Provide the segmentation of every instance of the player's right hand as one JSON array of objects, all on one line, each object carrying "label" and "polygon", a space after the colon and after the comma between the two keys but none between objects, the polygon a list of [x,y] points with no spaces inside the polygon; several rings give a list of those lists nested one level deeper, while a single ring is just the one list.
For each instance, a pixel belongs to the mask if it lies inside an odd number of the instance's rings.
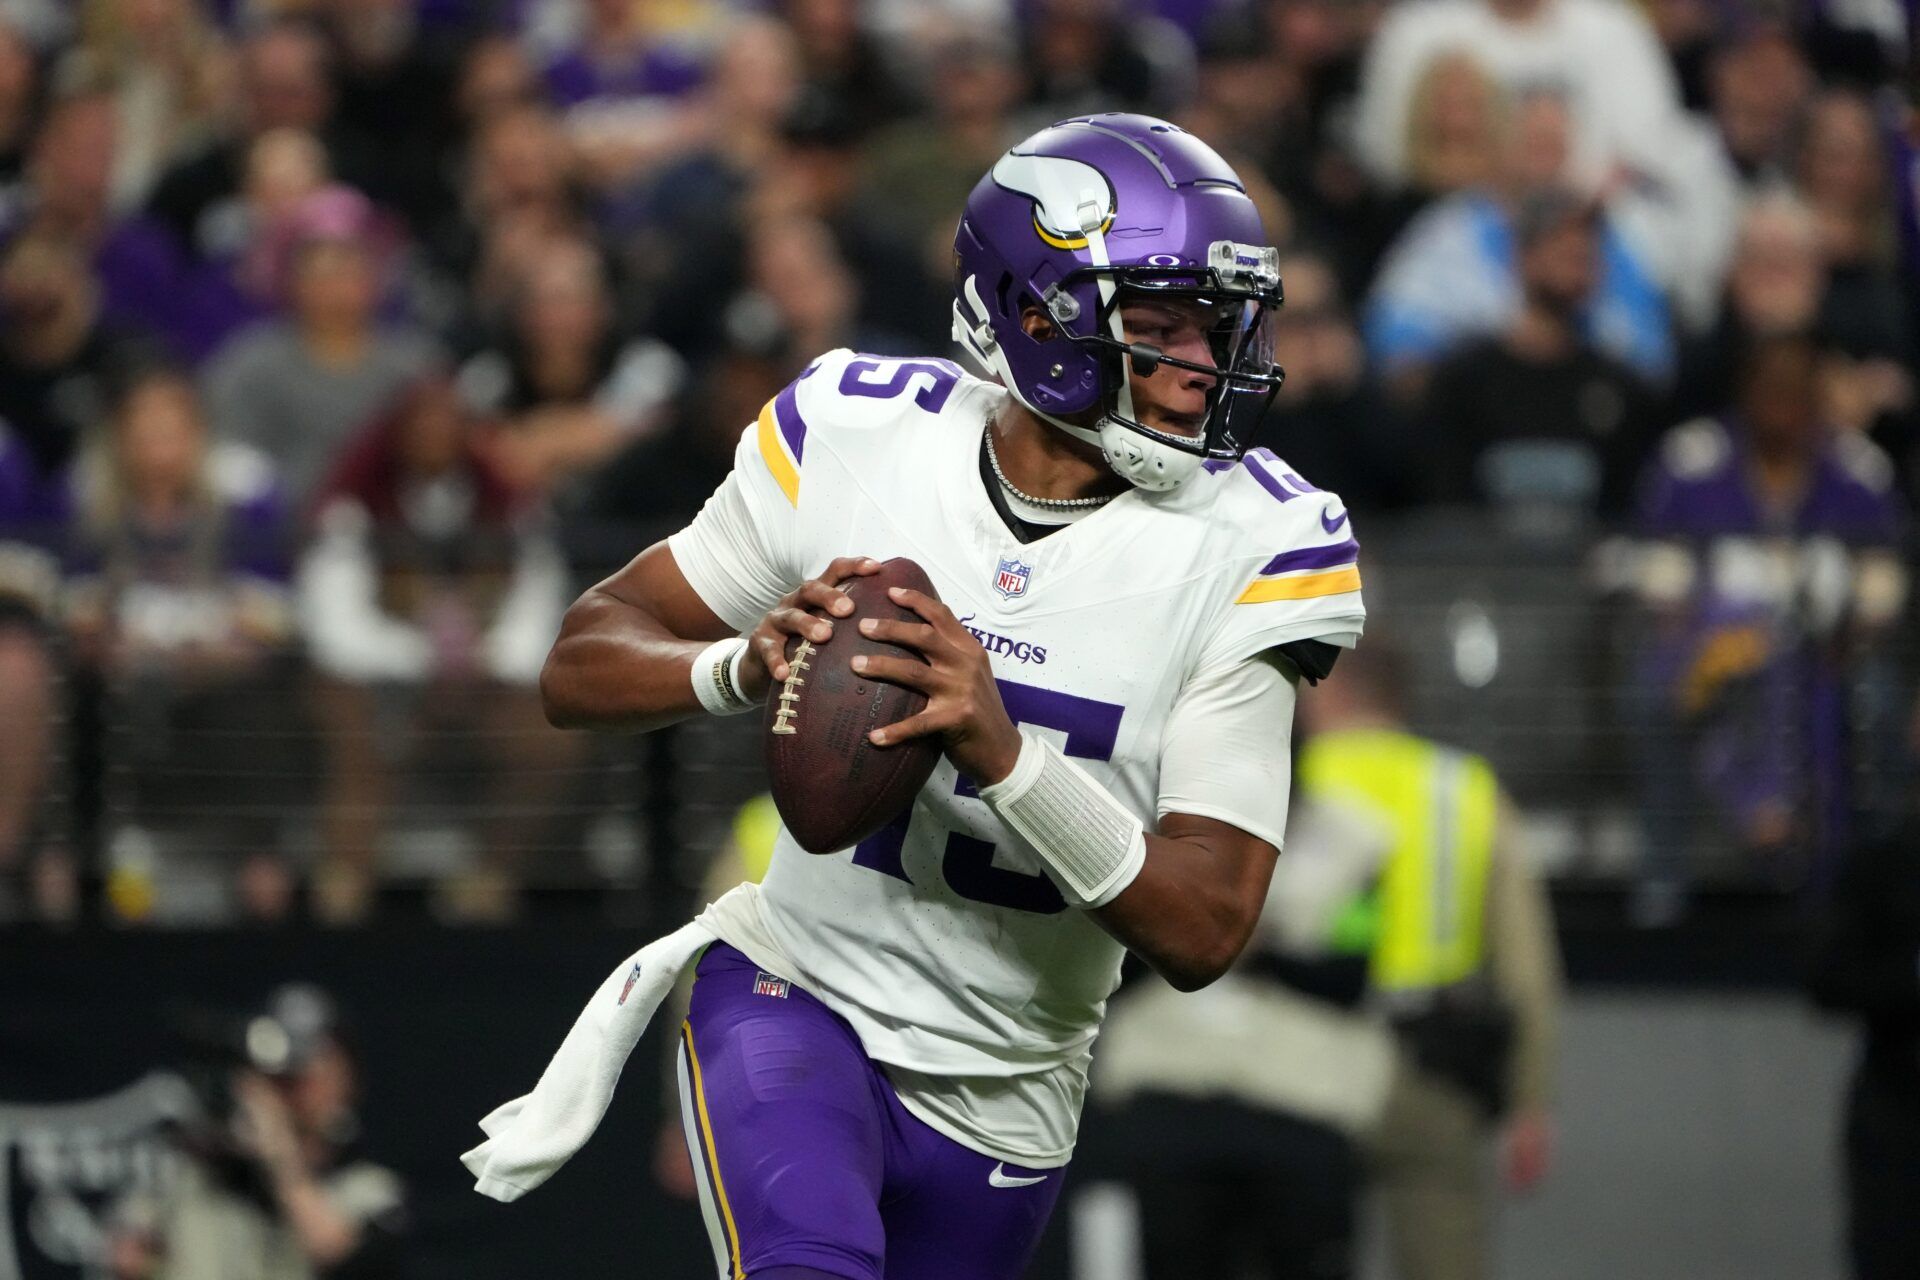
[{"label": "player's right hand", "polygon": [[[870,557],[841,557],[834,560],[817,576],[783,597],[748,635],[749,651],[740,664],[741,693],[757,701],[764,697],[771,684],[786,680],[789,674],[785,654],[790,637],[801,637],[820,645],[832,635],[832,617],[846,617],[854,611],[853,602],[837,585],[851,578],[876,573],[882,567],[879,561]],[[810,609],[831,616],[823,618]]]}]

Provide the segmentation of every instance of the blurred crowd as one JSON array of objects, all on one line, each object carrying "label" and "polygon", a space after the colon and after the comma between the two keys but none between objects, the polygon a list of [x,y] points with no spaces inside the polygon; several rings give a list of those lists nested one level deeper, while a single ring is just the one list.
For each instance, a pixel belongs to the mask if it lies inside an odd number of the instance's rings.
[{"label": "blurred crowd", "polygon": [[510,917],[528,880],[606,863],[605,792],[633,785],[631,755],[544,729],[533,685],[572,594],[697,511],[760,405],[824,349],[945,353],[956,212],[1000,151],[1039,125],[1094,109],[1164,114],[1219,148],[1249,182],[1284,258],[1279,356],[1288,374],[1264,439],[1316,484],[1341,492],[1368,528],[1461,510],[1492,536],[1591,552],[1593,592],[1637,620],[1616,676],[1644,814],[1636,908],[1649,924],[1678,918],[1700,829],[1802,880],[1857,824],[1863,757],[1898,761],[1920,737],[1908,653],[1907,514],[1920,480],[1915,344],[1920,318],[1920,126],[1906,9],[1861,0],[365,0],[0,0],[0,721],[0,919],[103,911],[124,919],[363,919],[391,862],[399,798],[426,787],[465,819],[449,848],[414,849],[447,918]]}]

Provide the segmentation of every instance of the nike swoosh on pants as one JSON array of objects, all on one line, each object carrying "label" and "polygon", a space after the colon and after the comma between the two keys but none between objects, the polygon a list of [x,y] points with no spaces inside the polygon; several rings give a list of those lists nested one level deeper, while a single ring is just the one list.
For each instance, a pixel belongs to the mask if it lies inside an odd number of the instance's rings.
[{"label": "nike swoosh on pants", "polygon": [[1004,1162],[996,1165],[989,1175],[989,1183],[994,1188],[1015,1188],[1035,1185],[1045,1181],[1048,1175],[1044,1174],[1033,1177],[1016,1177],[1004,1173]]}]

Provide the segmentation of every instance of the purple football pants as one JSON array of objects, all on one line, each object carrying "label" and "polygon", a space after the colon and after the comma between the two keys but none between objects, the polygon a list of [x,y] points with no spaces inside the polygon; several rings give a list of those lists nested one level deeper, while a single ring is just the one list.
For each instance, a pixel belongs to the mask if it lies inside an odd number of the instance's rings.
[{"label": "purple football pants", "polygon": [[962,1146],[910,1115],[849,1025],[812,995],[761,973],[740,951],[717,942],[701,958],[681,1042],[679,1068],[683,1117],[719,1275],[725,1280],[816,1272],[849,1280],[1019,1280],[1046,1224],[1065,1172],[1012,1167]]}]

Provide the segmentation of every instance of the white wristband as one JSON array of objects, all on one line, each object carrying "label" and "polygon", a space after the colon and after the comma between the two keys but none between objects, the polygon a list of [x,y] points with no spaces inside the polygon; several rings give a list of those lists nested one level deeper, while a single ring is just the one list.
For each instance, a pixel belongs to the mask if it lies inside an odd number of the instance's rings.
[{"label": "white wristband", "polygon": [[1022,733],[1023,746],[1008,777],[979,791],[1000,819],[1032,845],[1070,901],[1083,908],[1101,907],[1119,895],[1143,869],[1146,853],[1144,824],[1089,774],[1043,739]]},{"label": "white wristband", "polygon": [[738,680],[739,660],[747,652],[748,642],[741,636],[714,642],[695,656],[690,673],[691,683],[696,698],[704,709],[713,715],[730,715],[752,710],[756,704],[741,694]]}]

